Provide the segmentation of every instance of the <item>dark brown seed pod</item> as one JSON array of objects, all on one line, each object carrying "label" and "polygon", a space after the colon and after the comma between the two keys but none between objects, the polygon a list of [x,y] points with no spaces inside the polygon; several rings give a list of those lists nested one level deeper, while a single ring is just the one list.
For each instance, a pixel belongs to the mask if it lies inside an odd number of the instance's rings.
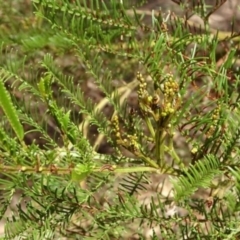
[{"label": "dark brown seed pod", "polygon": [[161,108],[160,101],[160,96],[157,94],[155,94],[152,99],[151,106],[151,108],[153,111]]}]

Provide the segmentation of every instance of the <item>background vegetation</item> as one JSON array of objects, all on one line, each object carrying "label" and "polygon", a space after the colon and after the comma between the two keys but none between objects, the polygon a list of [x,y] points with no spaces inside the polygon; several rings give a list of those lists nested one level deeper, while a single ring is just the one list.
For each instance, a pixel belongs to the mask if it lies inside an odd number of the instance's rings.
[{"label": "background vegetation", "polygon": [[211,5],[204,1],[172,1],[172,12],[156,10],[149,11],[152,2],[138,1],[36,0],[0,1],[0,38],[1,44],[0,67],[0,107],[1,112],[0,127],[0,216],[4,225],[4,239],[239,239],[239,193],[240,189],[239,148],[239,42],[239,33],[234,21],[225,29],[218,31],[209,24],[212,15],[228,1],[216,1]]}]

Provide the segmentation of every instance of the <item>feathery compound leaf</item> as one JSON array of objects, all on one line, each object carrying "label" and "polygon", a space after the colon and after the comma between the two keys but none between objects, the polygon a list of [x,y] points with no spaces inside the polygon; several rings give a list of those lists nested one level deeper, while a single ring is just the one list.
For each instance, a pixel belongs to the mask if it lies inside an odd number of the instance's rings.
[{"label": "feathery compound leaf", "polygon": [[11,100],[11,98],[3,83],[3,79],[1,79],[0,82],[0,108],[1,106],[8,119],[19,140],[22,140],[24,135],[24,132],[23,127],[20,122],[18,116],[17,112]]},{"label": "feathery compound leaf", "polygon": [[219,169],[220,167],[218,159],[216,159],[213,155],[209,155],[204,158],[204,159],[199,161],[194,165],[190,165],[189,169],[185,172],[184,176],[181,176],[178,180],[174,181],[172,181],[174,186],[175,192],[175,197],[176,201],[179,201],[186,198],[191,196],[194,192],[200,188],[206,188],[210,186],[212,181],[215,176],[221,173]]}]

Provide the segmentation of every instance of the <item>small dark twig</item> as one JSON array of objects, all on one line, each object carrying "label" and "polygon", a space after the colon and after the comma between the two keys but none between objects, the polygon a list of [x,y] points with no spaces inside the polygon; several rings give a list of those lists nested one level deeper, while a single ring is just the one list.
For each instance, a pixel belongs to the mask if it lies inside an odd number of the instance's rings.
[{"label": "small dark twig", "polygon": [[226,3],[227,0],[218,0],[216,3],[216,4],[210,12],[205,16],[204,20],[207,21],[208,21],[209,17],[215,12],[225,3]]}]

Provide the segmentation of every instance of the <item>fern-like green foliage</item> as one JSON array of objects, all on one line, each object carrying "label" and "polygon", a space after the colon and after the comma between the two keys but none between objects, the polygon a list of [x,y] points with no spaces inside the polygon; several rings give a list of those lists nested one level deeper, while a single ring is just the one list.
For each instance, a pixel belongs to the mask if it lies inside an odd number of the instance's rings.
[{"label": "fern-like green foliage", "polygon": [[4,85],[4,78],[3,75],[0,81],[0,96],[1,94],[0,102],[0,106],[3,110],[7,117],[19,140],[21,141],[23,139],[24,131],[22,126],[19,120],[17,112],[13,105],[9,94],[6,89]]},{"label": "fern-like green foliage", "polygon": [[205,157],[205,159],[202,159],[197,162],[193,165],[189,166],[189,167],[181,177],[179,177],[177,181],[173,183],[175,191],[177,192],[175,194],[176,202],[185,198],[189,198],[195,191],[202,187],[203,188],[209,188],[214,177],[215,177],[220,174],[221,174],[220,168],[221,166],[219,160],[215,158],[211,155]]},{"label": "fern-like green foliage", "polygon": [[[238,32],[218,32],[208,24],[209,17],[227,1],[220,0],[207,7],[205,1],[173,1],[176,7],[182,8],[183,16],[173,12],[166,12],[156,9],[152,11],[146,10],[147,1],[111,0],[16,0],[8,1],[0,0],[1,11],[0,38],[1,44],[0,67],[0,218],[5,230],[1,235],[4,239],[205,239],[238,239],[240,235],[239,223],[240,179],[239,159],[240,93],[239,89]],[[198,15],[204,23],[201,27],[191,20],[192,13]]]}]

